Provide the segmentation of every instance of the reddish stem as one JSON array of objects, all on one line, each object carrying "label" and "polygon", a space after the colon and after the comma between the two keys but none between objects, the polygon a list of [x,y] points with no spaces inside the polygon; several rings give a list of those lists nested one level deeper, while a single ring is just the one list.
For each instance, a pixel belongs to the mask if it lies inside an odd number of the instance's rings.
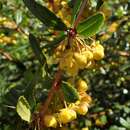
[{"label": "reddish stem", "polygon": [[39,114],[40,114],[41,122],[43,119],[44,115],[46,112],[52,99],[54,94],[59,88],[59,87],[61,80],[61,76],[62,72],[59,70],[55,75],[54,81],[52,85],[52,87],[49,92],[48,95],[48,97],[46,101],[45,100],[45,104],[44,102],[42,106],[41,106]]},{"label": "reddish stem", "polygon": [[50,5],[51,3],[52,9],[55,13],[55,7],[54,0],[49,0]]},{"label": "reddish stem", "polygon": [[77,26],[81,18],[81,16],[86,5],[87,1],[88,0],[83,0],[83,3],[82,4],[78,15],[77,18],[74,23],[74,28],[77,28]]}]

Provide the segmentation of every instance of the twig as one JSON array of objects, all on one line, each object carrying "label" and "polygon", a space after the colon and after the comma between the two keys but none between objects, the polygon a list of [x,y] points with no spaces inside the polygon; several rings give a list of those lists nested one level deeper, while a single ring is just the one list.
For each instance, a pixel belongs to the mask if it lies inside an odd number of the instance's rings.
[{"label": "twig", "polygon": [[87,2],[87,0],[83,0],[83,2],[80,9],[79,13],[76,20],[75,19],[74,28],[76,28],[81,18],[81,16],[83,12]]},{"label": "twig", "polygon": [[55,7],[54,0],[49,0],[50,5],[51,3],[52,9],[55,13]]},{"label": "twig", "polygon": [[42,106],[41,106],[39,114],[40,116],[41,122],[44,116],[44,114],[45,114],[52,99],[54,94],[57,90],[58,88],[59,90],[59,85],[61,81],[61,73],[63,73],[59,70],[55,75],[54,81],[52,85],[52,87],[49,92],[48,95],[48,97],[46,101],[45,100],[45,104],[44,102]]},{"label": "twig", "polygon": [[18,26],[17,25],[16,31],[17,31],[27,36],[27,38],[29,34],[27,34],[23,29]]},{"label": "twig", "polygon": [[11,55],[9,53],[5,52],[3,51],[5,50],[0,49],[0,53],[7,59],[10,61],[14,60],[13,59]]}]

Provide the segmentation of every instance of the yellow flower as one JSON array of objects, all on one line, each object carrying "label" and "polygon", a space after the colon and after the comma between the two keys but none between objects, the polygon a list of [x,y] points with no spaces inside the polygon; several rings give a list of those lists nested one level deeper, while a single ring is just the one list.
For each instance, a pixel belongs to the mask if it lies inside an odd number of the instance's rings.
[{"label": "yellow flower", "polygon": [[104,41],[108,40],[111,36],[112,35],[106,33],[99,38],[103,41]]},{"label": "yellow flower", "polygon": [[76,84],[77,90],[80,91],[87,91],[88,90],[88,86],[86,82],[84,80],[80,79],[76,82]]},{"label": "yellow flower", "polygon": [[87,57],[81,53],[77,52],[75,52],[74,55],[74,57],[76,61],[80,68],[84,68],[86,66],[87,62]]},{"label": "yellow flower", "polygon": [[76,112],[81,115],[85,115],[88,111],[88,105],[86,103],[82,103],[77,107]]},{"label": "yellow flower", "polygon": [[93,53],[92,52],[88,50],[89,51],[85,51],[84,54],[88,60],[89,61],[93,59]]},{"label": "yellow flower", "polygon": [[82,130],[89,130],[89,128],[87,126],[86,128],[82,128]]},{"label": "yellow flower", "polygon": [[109,26],[108,31],[109,32],[116,32],[117,29],[119,25],[119,23],[114,22]]},{"label": "yellow flower", "polygon": [[98,126],[103,126],[104,124],[99,120],[101,119],[96,119],[95,124]]},{"label": "yellow flower", "polygon": [[62,109],[61,112],[60,111],[58,118],[59,116],[59,121],[64,124],[70,122],[75,119],[77,118],[76,112],[73,110],[66,108],[64,109]]},{"label": "yellow flower", "polygon": [[72,50],[68,50],[64,52],[64,54],[61,59],[59,65],[60,69],[66,71],[66,73],[70,76],[75,76],[78,72],[79,67],[74,58],[73,59],[73,54]]},{"label": "yellow flower", "polygon": [[92,43],[93,54],[93,58],[96,60],[101,60],[104,56],[104,49],[102,45],[98,42],[97,42],[93,44]]},{"label": "yellow flower", "polygon": [[90,104],[92,101],[91,95],[90,97],[88,94],[84,93],[79,93],[80,95],[81,100],[80,98],[81,102],[86,102],[84,103]]},{"label": "yellow flower", "polygon": [[51,127],[56,128],[57,126],[57,121],[55,117],[56,116],[50,115],[45,115],[44,120],[44,125],[47,127]]},{"label": "yellow flower", "polygon": [[71,66],[66,69],[66,71],[69,76],[73,76],[77,75],[79,70],[79,66],[78,65],[74,59],[72,59],[71,64]]}]

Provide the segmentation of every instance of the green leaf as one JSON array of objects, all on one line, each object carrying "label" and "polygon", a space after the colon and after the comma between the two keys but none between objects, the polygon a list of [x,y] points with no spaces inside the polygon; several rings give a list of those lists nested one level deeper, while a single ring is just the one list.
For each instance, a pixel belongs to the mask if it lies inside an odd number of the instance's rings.
[{"label": "green leaf", "polygon": [[48,9],[45,7],[36,2],[34,1],[36,0],[23,0],[25,4],[35,17],[36,17],[46,25],[46,26],[51,27],[52,27],[57,30],[67,30],[67,28],[65,24],[64,24],[60,18],[59,18],[53,13]]},{"label": "green leaf", "polygon": [[104,125],[107,123],[107,116],[106,115],[102,115],[100,118],[101,123]]},{"label": "green leaf", "polygon": [[98,0],[97,3],[96,9],[99,10],[102,5],[103,5],[104,1],[102,0]]},{"label": "green leaf", "polygon": [[91,36],[96,34],[100,29],[104,22],[104,17],[103,13],[98,13],[92,16],[80,23],[79,24],[77,28],[77,32],[81,35],[87,38]]},{"label": "green leaf", "polygon": [[120,118],[120,124],[125,127],[125,128],[130,129],[130,122],[129,122],[122,118]]},{"label": "green leaf", "polygon": [[18,11],[20,10],[16,11],[15,16],[15,20],[17,24],[17,25],[21,23],[22,21],[22,11]]},{"label": "green leaf", "polygon": [[2,2],[0,2],[0,10],[2,10],[3,6]]},{"label": "green leaf", "polygon": [[115,126],[117,125],[113,125],[108,129],[111,130],[126,130],[126,128]]},{"label": "green leaf", "polygon": [[40,46],[40,45],[34,35],[30,34],[29,35],[29,40],[32,48],[36,56],[41,64],[44,65],[46,62],[46,58],[44,54],[43,54],[41,49]]},{"label": "green leaf", "polygon": [[80,10],[80,8],[82,4],[83,0],[76,0],[75,5],[74,3],[74,7],[72,13],[72,25],[76,19],[78,14]]},{"label": "green leaf", "polygon": [[120,71],[125,71],[130,68],[130,63],[126,63],[128,64],[121,65],[119,68]]},{"label": "green leaf", "polygon": [[94,112],[100,112],[104,110],[104,108],[99,106],[98,106],[94,108],[93,111]]},{"label": "green leaf", "polygon": [[53,48],[57,46],[59,43],[60,45],[60,42],[64,40],[66,36],[67,35],[63,32],[61,32],[60,35],[48,44],[43,47],[46,48]]},{"label": "green leaf", "polygon": [[61,87],[62,90],[64,94],[65,100],[69,102],[74,102],[78,100],[79,98],[78,92],[77,91],[72,85],[67,82],[64,82],[63,80]]},{"label": "green leaf", "polygon": [[30,107],[27,101],[24,96],[20,96],[17,103],[16,110],[18,114],[21,118],[21,119],[25,121],[30,122],[31,118],[31,114]]}]

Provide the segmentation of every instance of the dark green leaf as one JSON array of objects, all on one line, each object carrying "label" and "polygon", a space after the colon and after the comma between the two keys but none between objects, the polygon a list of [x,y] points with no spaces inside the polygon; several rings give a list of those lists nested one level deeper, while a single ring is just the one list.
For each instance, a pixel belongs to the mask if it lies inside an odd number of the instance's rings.
[{"label": "dark green leaf", "polygon": [[100,8],[104,2],[103,0],[98,0],[97,3],[96,9],[99,10]]},{"label": "dark green leaf", "polygon": [[26,98],[28,101],[32,109],[36,104],[36,99],[34,95],[34,91],[36,87],[37,82],[39,82],[39,80],[41,77],[41,72],[40,65],[38,71],[37,69],[35,73],[31,72],[33,71],[28,69],[24,74],[24,76],[28,82],[27,83],[25,88],[24,86],[24,93],[23,93]]},{"label": "dark green leaf", "polygon": [[73,87],[75,86],[73,86],[67,82],[64,82],[63,80],[61,87],[62,90],[64,94],[65,100],[69,102],[74,102],[78,100],[79,98],[79,96],[77,90]]},{"label": "dark green leaf", "polygon": [[17,103],[16,110],[19,116],[24,120],[28,122],[30,122],[31,118],[31,114],[30,107],[27,101],[24,96],[20,96]]},{"label": "dark green leaf", "polygon": [[2,8],[3,7],[2,2],[0,2],[0,11]]},{"label": "dark green leaf", "polygon": [[125,64],[119,67],[120,71],[124,71],[130,68],[130,63],[126,64]]},{"label": "dark green leaf", "polygon": [[98,13],[92,16],[80,23],[79,24],[77,28],[77,32],[81,35],[87,38],[97,33],[100,29],[104,22],[104,17],[103,13]]},{"label": "dark green leaf", "polygon": [[75,21],[80,10],[80,8],[82,4],[83,0],[76,0],[72,13],[72,23],[74,23],[74,21]]},{"label": "dark green leaf", "polygon": [[37,40],[34,36],[35,35],[30,34],[29,36],[29,40],[32,48],[36,56],[41,64],[44,65],[46,63],[46,59],[45,54],[44,56],[40,47],[40,45]]},{"label": "dark green leaf", "polygon": [[67,28],[65,24],[64,24],[60,18],[59,18],[53,13],[48,9],[45,7],[41,5],[36,2],[34,1],[36,0],[23,0],[25,4],[28,8],[33,14],[34,15],[47,26],[50,27],[54,27],[54,29],[59,30],[67,30]]},{"label": "dark green leaf", "polygon": [[59,36],[52,41],[48,44],[43,47],[46,48],[51,48],[56,47],[59,43],[60,45],[60,42],[64,40],[66,36],[64,32],[61,32],[60,35],[61,36]]}]

